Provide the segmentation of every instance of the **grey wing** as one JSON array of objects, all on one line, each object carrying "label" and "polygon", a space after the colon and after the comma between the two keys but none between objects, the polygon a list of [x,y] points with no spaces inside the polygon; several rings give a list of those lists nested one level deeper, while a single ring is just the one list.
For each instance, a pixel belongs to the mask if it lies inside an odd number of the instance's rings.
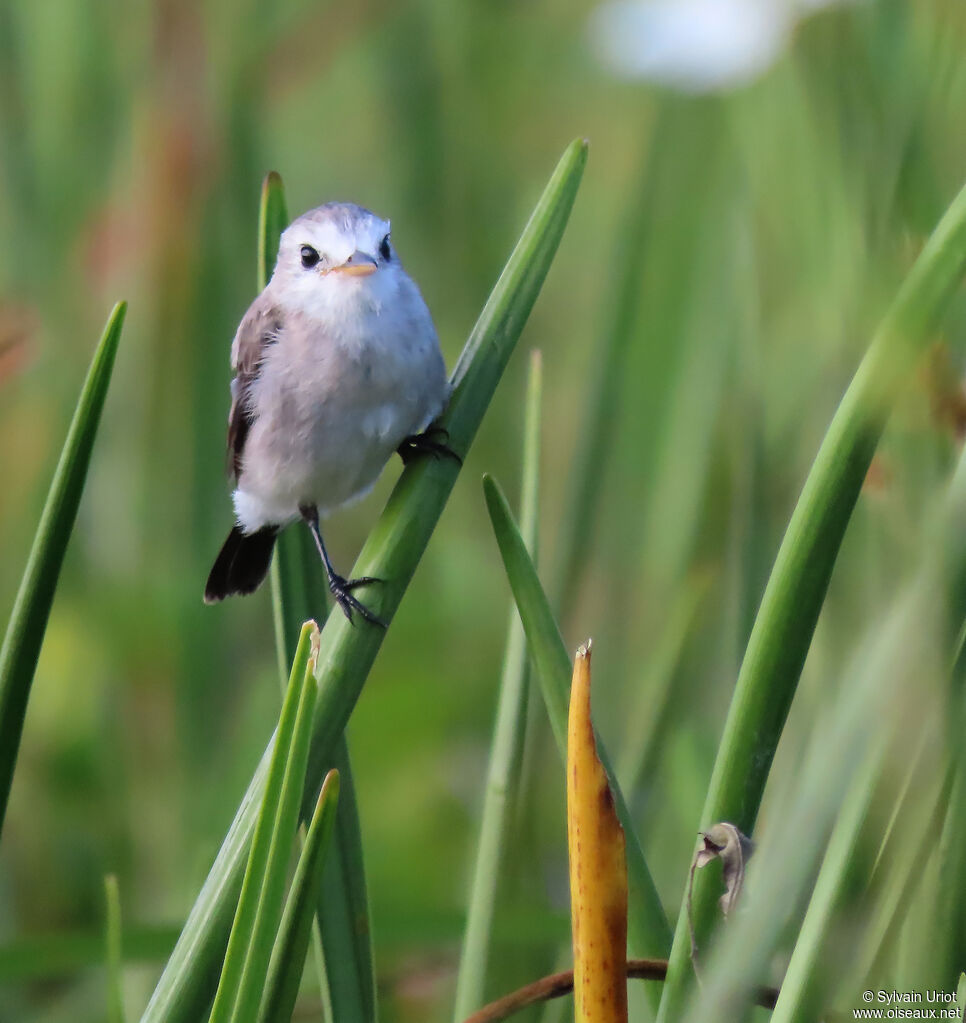
[{"label": "grey wing", "polygon": [[278,341],[283,325],[279,309],[264,300],[264,294],[252,304],[238,328],[232,347],[231,365],[236,374],[231,383],[232,400],[228,420],[227,450],[231,474],[237,479],[240,473],[244,445],[255,414],[251,401],[252,390],[267,350]]}]

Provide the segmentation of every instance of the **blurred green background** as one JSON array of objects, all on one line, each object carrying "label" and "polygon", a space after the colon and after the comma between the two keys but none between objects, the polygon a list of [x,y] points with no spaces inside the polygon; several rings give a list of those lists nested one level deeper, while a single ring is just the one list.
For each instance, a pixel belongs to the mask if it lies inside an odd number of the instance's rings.
[{"label": "blurred green background", "polygon": [[[293,214],[329,199],[353,199],[392,219],[394,244],[427,298],[450,366],[559,154],[574,135],[590,138],[590,162],[565,240],[521,343],[545,353],[541,574],[561,605],[567,645],[595,637],[595,715],[633,791],[643,843],[670,914],[676,914],[715,749],[741,653],[778,542],[818,443],[873,328],[928,231],[966,176],[966,9],[960,0],[876,0],[819,11],[797,25],[770,68],[740,89],[689,96],[611,74],[591,40],[591,4],[357,0],[354,4],[240,0],[0,0],[0,619],[6,620],[81,379],[109,307],[119,297],[131,303],[101,433],[38,670],[0,857],[0,1020],[101,1020],[102,875],[118,873],[126,928],[145,952],[128,977],[128,1003],[140,1012],[272,728],[279,703],[269,592],[204,608],[201,587],[232,516],[223,455],[231,335],[254,293],[257,202],[264,173],[281,172]],[[510,597],[477,482],[485,470],[517,494],[526,351],[515,357],[351,722],[384,1020],[445,1020],[449,1015]],[[964,419],[958,360],[937,336],[935,355],[892,424],[855,515],[774,772],[793,771],[810,722],[864,628],[873,623],[918,552],[919,526],[953,460]],[[535,703],[491,970],[493,996],[550,970],[568,933],[563,770]],[[363,505],[333,517],[326,535],[338,566],[350,566],[399,469],[395,462]],[[589,482],[574,476],[608,365],[616,386],[603,392],[607,434]],[[590,495],[590,529],[571,532],[574,487]],[[951,340],[966,324],[960,299],[947,323]]]}]

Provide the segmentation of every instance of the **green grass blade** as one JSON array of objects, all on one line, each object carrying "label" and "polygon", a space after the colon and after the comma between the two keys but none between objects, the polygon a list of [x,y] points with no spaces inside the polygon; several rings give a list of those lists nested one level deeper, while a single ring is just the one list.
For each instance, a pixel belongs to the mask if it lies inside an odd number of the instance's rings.
[{"label": "green grass blade", "polygon": [[314,665],[310,659],[303,681],[292,739],[286,764],[284,779],[274,822],[268,859],[258,901],[257,911],[231,1023],[256,1023],[264,991],[273,947],[278,934],[285,896],[286,881],[299,821],[313,717],[317,696],[317,686],[313,671]]},{"label": "green grass blade", "polygon": [[[781,812],[769,820],[748,873],[747,893],[755,893],[727,923],[726,939],[713,944],[710,963],[702,967],[701,984],[693,988],[691,1011],[681,1017],[690,1021],[718,1018],[739,1018],[740,1004],[748,1004],[756,986],[767,979],[779,944],[804,893],[808,891],[828,833],[842,805],[841,793],[881,750],[876,749],[892,734],[899,750],[906,749],[901,736],[918,733],[942,711],[942,694],[927,683],[941,677],[953,660],[956,631],[944,627],[948,608],[960,606],[966,587],[966,535],[961,526],[966,513],[966,457],[962,457],[939,514],[928,531],[929,547],[919,572],[859,651],[856,666],[846,671],[831,703],[813,729],[813,741],[796,774],[795,791],[781,800]],[[853,950],[858,964],[864,960],[881,932],[873,921]],[[895,901],[883,899],[879,905],[895,910]]]},{"label": "green grass blade", "polygon": [[[748,834],[752,832],[773,756],[798,682],[844,533],[891,407],[928,342],[938,318],[960,281],[966,261],[966,188],[955,199],[912,268],[872,342],[833,419],[811,469],[781,545],[744,656],[704,806],[701,826],[727,819]],[[681,906],[659,1020],[666,1023],[680,1018],[691,970],[689,962],[689,931],[686,907]],[[716,893],[711,879],[699,875],[694,890],[694,918],[700,941],[715,919]]]},{"label": "green grass blade", "polygon": [[[726,939],[712,945],[700,944],[701,984],[690,988],[691,1004],[678,1018],[689,1023],[710,1018],[733,1020],[747,1019],[757,986],[770,978],[769,971],[783,935],[794,926],[794,913],[811,884],[830,829],[842,805],[842,789],[851,790],[879,739],[866,725],[886,714],[886,696],[896,696],[899,672],[888,673],[887,653],[896,665],[896,643],[890,638],[887,646],[880,646],[858,671],[850,671],[837,701],[816,724],[812,743],[801,764],[793,791],[782,800],[782,812],[770,821],[749,866],[742,908],[728,920]],[[897,636],[907,637],[920,623],[912,602],[907,600],[888,621]]]},{"label": "green grass blade", "polygon": [[110,380],[126,308],[123,302],[114,307],[90,366],[53,479],[0,651],[0,832],[3,825],[31,687],[61,567],[83,490],[95,438]]},{"label": "green grass blade", "polygon": [[122,984],[122,932],[119,887],[116,876],[110,875],[105,878],[106,926],[105,930],[107,975],[107,1023],[124,1023],[123,991]]},{"label": "green grass blade", "polygon": [[934,981],[937,989],[949,991],[958,980],[963,962],[963,953],[966,925],[963,920],[964,904],[964,882],[966,878],[966,854],[961,847],[966,839],[966,775],[960,750],[955,781],[951,786],[946,816],[939,844],[938,874],[939,880],[939,892],[934,920],[937,947],[929,980]]},{"label": "green grass blade", "polygon": [[943,810],[950,805],[952,772],[947,772],[947,776],[939,786],[924,799],[920,789],[905,796],[897,811],[896,819],[902,822],[903,834],[900,841],[893,827],[885,839],[869,885],[874,897],[863,931],[862,941],[857,945],[841,987],[851,995],[870,987],[871,979],[880,973],[881,962],[900,933],[910,905],[920,887],[925,872],[923,868],[938,843],[943,824]]},{"label": "green grass blade", "polygon": [[[474,873],[472,879],[455,998],[454,1021],[463,1020],[483,1004],[492,922],[510,808],[517,793],[524,735],[528,673],[526,643],[518,612],[514,606],[510,615],[494,733],[492,743]],[[521,531],[528,551],[536,560],[540,445],[540,414],[542,387],[542,366],[539,352],[532,352],[526,402],[521,497]]]},{"label": "green grass blade", "polygon": [[302,623],[308,619],[323,616],[328,605],[328,592],[321,572],[317,571],[319,558],[307,529],[288,529],[279,536],[271,568],[271,585],[276,649],[281,677],[284,685]]},{"label": "green grass blade", "polygon": [[884,737],[880,736],[861,771],[857,775],[837,817],[781,987],[772,1017],[774,1023],[804,1023],[823,1017],[834,972],[830,971],[828,958],[833,944],[833,924],[847,902],[847,895],[867,880],[870,866],[868,845],[863,840],[867,835],[869,820],[886,752]]},{"label": "green grass blade", "polygon": [[374,1023],[377,1017],[376,986],[367,888],[364,865],[361,829],[347,742],[344,735],[336,741],[331,760],[340,776],[340,797],[335,819],[335,834],[322,876],[316,907],[322,941],[328,994],[333,1020],[348,1023]]},{"label": "green grass blade", "polygon": [[[945,816],[938,845],[936,906],[933,913],[934,929],[930,937],[933,946],[927,979],[931,987],[941,990],[952,990],[960,981],[966,937],[966,815],[966,758],[961,739],[966,721],[966,625],[966,591],[952,586],[949,593],[946,620],[946,637],[952,641],[956,652],[953,660],[946,726],[946,745],[948,753],[947,780],[948,796],[942,802]],[[962,509],[948,517],[954,528],[962,524]]]},{"label": "green grass blade", "polygon": [[[286,530],[278,539],[271,569],[273,615],[280,678],[284,687],[294,652],[294,647],[302,623],[320,615],[326,604],[326,597],[317,573],[309,571],[313,563],[303,530]],[[263,181],[259,210],[257,256],[257,288],[259,292],[265,288],[274,269],[281,235],[289,221],[282,180],[279,174],[273,171]]]},{"label": "green grass blade", "polygon": [[593,366],[594,378],[587,390],[586,406],[581,417],[581,426],[562,517],[559,564],[553,594],[561,622],[566,624],[570,619],[584,562],[583,553],[592,541],[606,467],[611,455],[620,402],[621,380],[626,371],[627,348],[635,338],[635,327],[641,304],[649,217],[653,216],[653,187],[643,187],[652,183],[655,148],[648,137],[643,162],[629,196],[626,217],[622,218],[614,262],[617,272],[613,289],[608,289],[605,328]]},{"label": "green grass blade", "polygon": [[[505,499],[497,484],[490,477],[484,477],[484,489],[487,505],[507,574],[526,634],[529,650],[543,693],[553,732],[562,755],[566,755],[569,689],[572,667],[545,594]],[[608,775],[617,810],[626,837],[629,896],[628,942],[634,956],[659,956],[665,954],[671,943],[671,932],[633,826],[628,807],[613,771],[607,752],[598,737],[598,753]]]},{"label": "green grass blade", "polygon": [[292,882],[272,954],[258,1023],[289,1023],[296,1001],[311,933],[323,868],[333,831],[340,787],[338,771],[332,770],[324,781]]},{"label": "green grass blade", "polygon": [[[291,767],[295,762],[297,726],[307,727],[303,707],[309,692],[314,703],[314,684],[306,685],[311,649],[318,635],[315,623],[306,623],[302,630],[274,742],[274,750],[255,829],[246,871],[209,1023],[224,1023],[235,1018],[236,1006],[242,1005],[243,983],[246,997],[250,997],[249,960],[261,923],[263,891],[267,885],[269,872],[278,861],[276,842],[285,840],[279,833],[278,822],[283,809],[283,798],[291,792]],[[293,819],[289,843],[294,835],[296,823]]]},{"label": "green grass blade", "polygon": [[[333,760],[342,777],[341,796],[336,813],[336,834],[321,887],[318,927],[311,930],[320,989],[334,1019],[347,1023],[369,1023],[376,1018],[376,994],[367,891],[358,808],[352,778],[347,741],[344,735],[338,740]],[[330,602],[312,539],[306,529],[289,529],[279,537],[272,565],[272,597],[277,651],[283,685],[302,621],[320,615]],[[264,286],[274,265],[281,232],[288,222],[281,177],[272,172],[264,182],[259,221],[259,286]]]},{"label": "green grass blade", "polygon": [[259,210],[257,265],[257,291],[263,290],[271,277],[276,262],[281,232],[288,226],[289,220],[281,177],[277,172],[272,171],[264,179]]},{"label": "green grass blade", "polygon": [[[307,549],[309,538],[306,530],[290,530],[279,536],[271,568],[271,586],[277,657],[281,671],[291,661],[293,645],[298,634],[298,623],[316,613],[327,607],[327,595],[323,590],[321,573],[311,571],[316,564],[316,551]],[[328,983],[322,947],[324,938],[317,920],[311,929],[312,957],[321,999],[331,1009]],[[358,819],[358,812],[352,788],[348,786],[348,792],[340,802],[337,819],[347,816]],[[344,735],[337,748],[337,764],[349,761]],[[374,978],[371,966],[371,946],[367,926],[365,936],[370,965],[368,973],[374,1000]],[[350,899],[351,893],[340,890],[336,897]],[[300,841],[304,841],[304,823],[300,828]],[[362,876],[361,883],[365,894],[365,880]],[[326,1018],[332,1019],[331,1010]],[[368,908],[366,904],[366,917],[368,921]]]},{"label": "green grass blade", "polygon": [[[284,688],[293,658],[294,648],[302,623],[318,615],[326,605],[324,595],[313,588],[315,576],[307,570],[312,561],[303,555],[303,545],[298,542],[304,530],[287,530],[279,537],[271,567],[273,617],[280,679]],[[281,176],[273,170],[263,181],[259,207],[256,284],[259,292],[267,285],[275,265],[281,234],[288,223],[288,215]],[[309,599],[308,594],[313,598],[322,596],[321,604]]]},{"label": "green grass blade", "polygon": [[635,792],[646,776],[660,736],[665,733],[675,674],[686,642],[709,588],[710,578],[707,574],[699,574],[685,581],[668,609],[666,624],[654,648],[649,654],[634,703],[626,712],[626,725],[618,759],[617,774],[627,792]]},{"label": "green grass blade", "polygon": [[[449,431],[451,447],[465,456],[541,287],[567,223],[586,160],[586,145],[578,140],[566,149],[472,332],[454,374],[454,392],[441,424]],[[147,1023],[194,1023],[209,995],[212,975],[223,948],[232,906],[254,824],[257,803],[267,769],[267,756],[263,757],[142,1019]],[[390,618],[407,587],[454,484],[459,468],[452,459],[413,462],[402,474],[354,567],[353,575],[371,575],[387,581],[372,592],[371,607],[384,618]],[[362,623],[352,627],[341,613],[328,617],[321,640],[322,653],[317,668],[320,690],[308,772],[308,789],[320,784],[385,634]]]}]

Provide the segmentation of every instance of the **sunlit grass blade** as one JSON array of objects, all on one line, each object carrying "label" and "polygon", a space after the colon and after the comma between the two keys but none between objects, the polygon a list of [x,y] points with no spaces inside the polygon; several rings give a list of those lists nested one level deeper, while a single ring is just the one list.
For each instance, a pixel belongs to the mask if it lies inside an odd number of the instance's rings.
[{"label": "sunlit grass blade", "polygon": [[296,1001],[308,947],[325,858],[330,845],[339,793],[339,773],[333,770],[325,778],[293,879],[272,953],[258,1023],[289,1023]]},{"label": "sunlit grass blade", "polygon": [[[517,793],[524,736],[528,676],[525,637],[515,605],[510,613],[494,731],[491,748],[480,830],[457,981],[454,1021],[462,1020],[482,1005],[488,964],[492,922],[510,808]],[[525,412],[521,499],[521,532],[527,549],[536,561],[537,542],[542,368],[540,353],[536,350],[531,357]]]},{"label": "sunlit grass blade", "polygon": [[[874,338],[828,429],[782,541],[745,653],[718,752],[700,824],[729,820],[747,834],[752,832],[770,767],[798,682],[844,533],[891,407],[929,341],[931,331],[960,280],[966,263],[966,188],[955,199],[912,268]],[[677,924],[660,1018],[665,1023],[679,1019],[690,974],[688,919],[683,906]],[[701,877],[694,889],[694,916],[698,935],[706,935],[715,915],[715,893],[709,879]]]},{"label": "sunlit grass blade", "polygon": [[256,1016],[265,975],[282,905],[285,875],[296,829],[304,776],[308,738],[317,690],[311,667],[318,638],[317,626],[309,621],[302,630],[276,734],[274,749],[252,842],[250,855],[209,1023],[241,1023]]},{"label": "sunlit grass blade", "polygon": [[127,304],[122,302],[115,306],[109,318],[86,378],[54,476],[0,650],[0,832],[3,825],[31,687],[61,567],[83,490],[94,442],[109,384]]},{"label": "sunlit grass blade", "polygon": [[[345,736],[338,738],[333,760],[341,775],[341,795],[336,813],[335,836],[320,889],[318,925],[313,930],[314,954],[321,987],[333,1018],[346,1023],[368,1023],[376,1018],[376,995],[368,901],[358,811]],[[276,645],[282,683],[294,655],[295,644],[302,621],[322,616],[329,603],[327,588],[312,540],[306,529],[288,529],[279,536],[271,571]],[[288,223],[282,180],[274,172],[268,175],[263,186],[259,223],[259,287],[265,286],[275,262],[281,232]]]},{"label": "sunlit grass blade", "polygon": [[[448,430],[450,446],[461,455],[467,452],[539,292],[565,228],[586,160],[586,144],[578,139],[566,149],[471,334],[453,376],[454,392],[440,424]],[[210,994],[210,977],[222,950],[268,764],[264,755],[143,1017],[146,1023],[193,1023]],[[459,467],[453,459],[415,461],[402,473],[351,574],[370,575],[386,581],[373,589],[372,609],[385,619],[391,618],[413,574],[455,482]],[[320,784],[383,639],[385,631],[362,623],[352,626],[340,612],[329,615],[323,632],[317,674],[320,690],[307,779],[308,792]],[[315,797],[302,811],[311,814]]]},{"label": "sunlit grass blade", "polygon": [[120,900],[117,876],[110,875],[105,878],[105,897],[106,919],[105,935],[107,978],[107,1023],[124,1023],[123,989],[122,984],[122,932]]},{"label": "sunlit grass blade", "polygon": [[[562,756],[566,758],[568,708],[572,667],[545,594],[505,499],[497,484],[490,477],[484,477],[484,489],[487,505],[507,574],[526,634],[528,646],[545,701],[553,732]],[[633,956],[658,956],[666,954],[671,942],[671,932],[633,825],[629,810],[617,782],[606,750],[598,737],[597,750],[609,778],[619,818],[626,837],[630,908],[628,924],[629,938]]]}]

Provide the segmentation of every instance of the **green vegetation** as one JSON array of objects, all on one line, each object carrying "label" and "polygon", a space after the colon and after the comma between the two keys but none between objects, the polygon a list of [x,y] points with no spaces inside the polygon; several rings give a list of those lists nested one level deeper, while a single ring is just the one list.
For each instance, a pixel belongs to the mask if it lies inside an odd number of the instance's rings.
[{"label": "green vegetation", "polygon": [[[16,0],[0,7],[0,719],[0,1019],[55,1023],[328,1020],[351,1023],[461,1020],[484,1003],[570,963],[563,769],[559,756],[573,648],[594,637],[594,720],[628,843],[630,952],[670,959],[666,981],[631,982],[630,1020],[767,1019],[751,1003],[784,980],[773,1014],[784,1023],[862,1007],[862,990],[957,990],[966,940],[966,764],[962,753],[966,563],[965,360],[966,172],[966,15],[959,0],[887,0],[829,7],[800,22],[775,65],[733,92],[692,97],[610,77],[589,40],[592,6],[405,3],[345,9],[304,3],[43,5]],[[372,496],[328,523],[335,562],[387,580],[370,598],[388,632],[327,616],[324,586],[303,530],[282,537],[271,583],[252,598],[203,607],[202,583],[232,514],[222,463],[230,336],[267,274],[287,216],[330,198],[356,199],[392,219],[394,244],[431,306],[456,387],[444,423],[463,458],[389,467]],[[719,865],[696,871],[691,922],[683,898],[698,832],[723,819],[754,835],[757,844],[736,914],[721,925]],[[565,999],[515,1015],[524,1023],[573,1015]],[[131,300],[115,307],[88,372],[92,343],[117,295]],[[541,385],[517,348],[542,350]],[[309,653],[310,617],[322,626],[312,670]]]}]

